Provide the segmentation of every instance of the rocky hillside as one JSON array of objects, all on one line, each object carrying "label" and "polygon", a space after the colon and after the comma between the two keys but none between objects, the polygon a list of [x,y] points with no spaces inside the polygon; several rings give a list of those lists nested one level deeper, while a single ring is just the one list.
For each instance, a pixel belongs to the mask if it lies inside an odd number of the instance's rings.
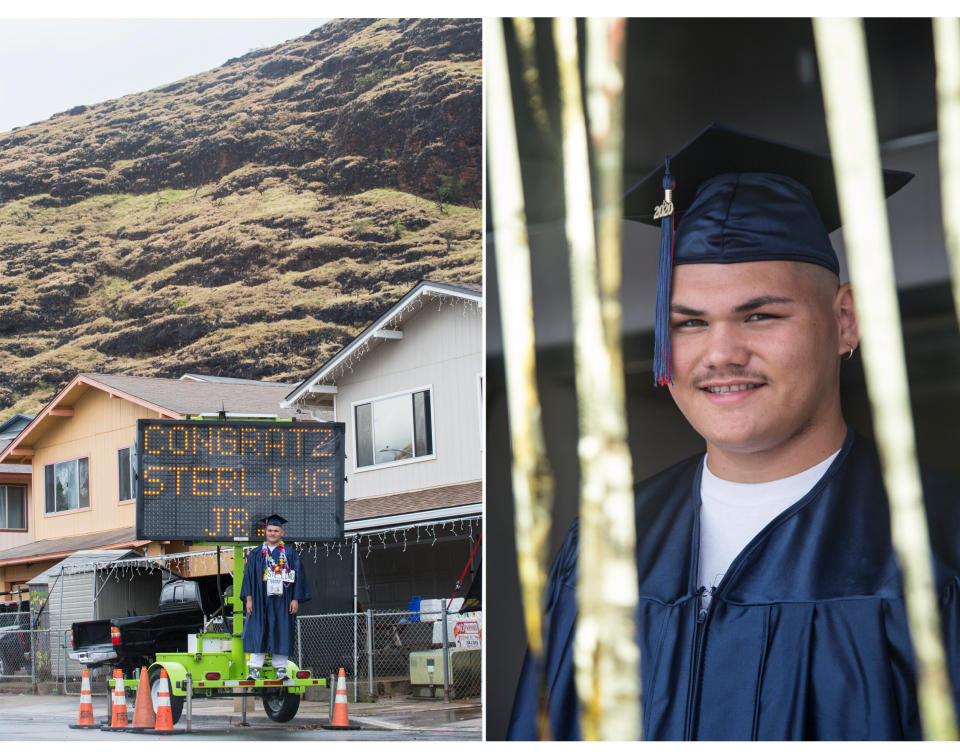
[{"label": "rocky hillside", "polygon": [[0,417],[37,410],[78,370],[175,377],[186,371],[288,381],[303,378],[422,278],[478,283],[481,275],[481,85],[480,22],[460,19],[367,20],[331,21],[305,37],[233,59],[216,69],[146,92],[99,104],[80,105],[45,121],[0,135]]}]

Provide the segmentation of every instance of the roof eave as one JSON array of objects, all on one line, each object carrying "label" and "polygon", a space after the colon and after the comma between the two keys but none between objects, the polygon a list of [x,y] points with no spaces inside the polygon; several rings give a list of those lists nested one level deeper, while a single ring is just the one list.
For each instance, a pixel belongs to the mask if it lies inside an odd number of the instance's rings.
[{"label": "roof eave", "polygon": [[370,529],[377,529],[392,526],[413,525],[434,522],[442,522],[467,517],[482,516],[483,512],[482,503],[469,504],[436,508],[397,514],[380,515],[346,521],[344,525],[344,534],[360,533]]},{"label": "roof eave", "polygon": [[482,293],[447,283],[424,280],[418,283],[399,300],[321,367],[281,401],[280,406],[286,409],[292,408],[297,401],[315,384],[326,378],[339,364],[350,356],[409,304],[421,296],[432,292],[449,295],[482,303]]},{"label": "roof eave", "polygon": [[68,557],[81,549],[90,550],[104,550],[117,549],[125,547],[131,548],[143,546],[149,544],[150,540],[139,540],[135,539],[124,542],[74,549],[70,549],[57,552],[40,554],[8,559],[0,559],[0,567],[22,564],[61,559]]},{"label": "roof eave", "polygon": [[75,376],[34,418],[0,454],[0,463],[11,456],[22,457],[12,451],[20,449],[30,436],[73,391],[79,385],[85,385],[105,392],[113,397],[122,398],[156,412],[163,418],[182,418],[181,414],[104,384],[85,374],[81,373]]}]

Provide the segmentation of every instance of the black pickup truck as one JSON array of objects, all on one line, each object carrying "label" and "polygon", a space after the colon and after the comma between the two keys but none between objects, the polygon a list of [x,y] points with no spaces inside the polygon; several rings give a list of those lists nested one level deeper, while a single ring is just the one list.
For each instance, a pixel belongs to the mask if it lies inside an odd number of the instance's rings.
[{"label": "black pickup truck", "polygon": [[188,635],[202,632],[206,624],[215,614],[220,606],[215,585],[205,580],[175,580],[164,584],[159,599],[159,613],[145,616],[118,617],[100,620],[76,622],[72,624],[72,648],[70,658],[92,668],[104,665],[122,669],[127,677],[142,666],[151,665],[157,652],[186,652],[188,647]]}]

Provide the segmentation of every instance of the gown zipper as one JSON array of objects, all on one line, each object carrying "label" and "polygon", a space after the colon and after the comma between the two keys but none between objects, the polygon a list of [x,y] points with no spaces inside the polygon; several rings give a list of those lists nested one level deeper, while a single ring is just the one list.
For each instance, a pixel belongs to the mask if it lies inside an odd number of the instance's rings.
[{"label": "gown zipper", "polygon": [[[684,721],[684,740],[694,740],[699,718],[699,701],[703,671],[703,647],[707,628],[717,592],[725,588],[728,581],[738,576],[742,563],[752,551],[756,543],[766,538],[771,530],[782,521],[793,516],[810,500],[821,493],[832,473],[847,457],[847,451],[852,443],[852,430],[848,431],[843,445],[831,464],[816,483],[803,496],[772,519],[748,542],[732,561],[717,585],[707,588],[702,586],[697,589],[694,605],[695,630]],[[700,507],[702,503],[700,492],[702,466],[694,476],[693,485],[697,508],[694,523],[693,552],[691,578],[698,579],[700,543]]]},{"label": "gown zipper", "polygon": [[696,612],[695,617],[694,652],[688,689],[686,717],[684,740],[696,740],[694,736],[697,716],[696,712],[702,674],[703,654],[703,646],[707,623],[716,590],[716,586],[709,588],[709,600],[707,588],[702,586],[697,590],[697,598],[693,606]]}]

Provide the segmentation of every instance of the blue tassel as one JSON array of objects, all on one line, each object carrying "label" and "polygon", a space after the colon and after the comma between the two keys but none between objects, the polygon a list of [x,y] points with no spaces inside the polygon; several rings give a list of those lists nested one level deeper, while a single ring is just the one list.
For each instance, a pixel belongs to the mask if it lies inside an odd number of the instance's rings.
[{"label": "blue tassel", "polygon": [[654,218],[661,218],[661,230],[655,322],[654,384],[658,386],[672,384],[672,373],[669,328],[669,310],[673,261],[675,218],[672,201],[672,194],[675,184],[670,168],[670,158],[667,156],[663,181],[665,196],[664,203],[655,209]]}]

